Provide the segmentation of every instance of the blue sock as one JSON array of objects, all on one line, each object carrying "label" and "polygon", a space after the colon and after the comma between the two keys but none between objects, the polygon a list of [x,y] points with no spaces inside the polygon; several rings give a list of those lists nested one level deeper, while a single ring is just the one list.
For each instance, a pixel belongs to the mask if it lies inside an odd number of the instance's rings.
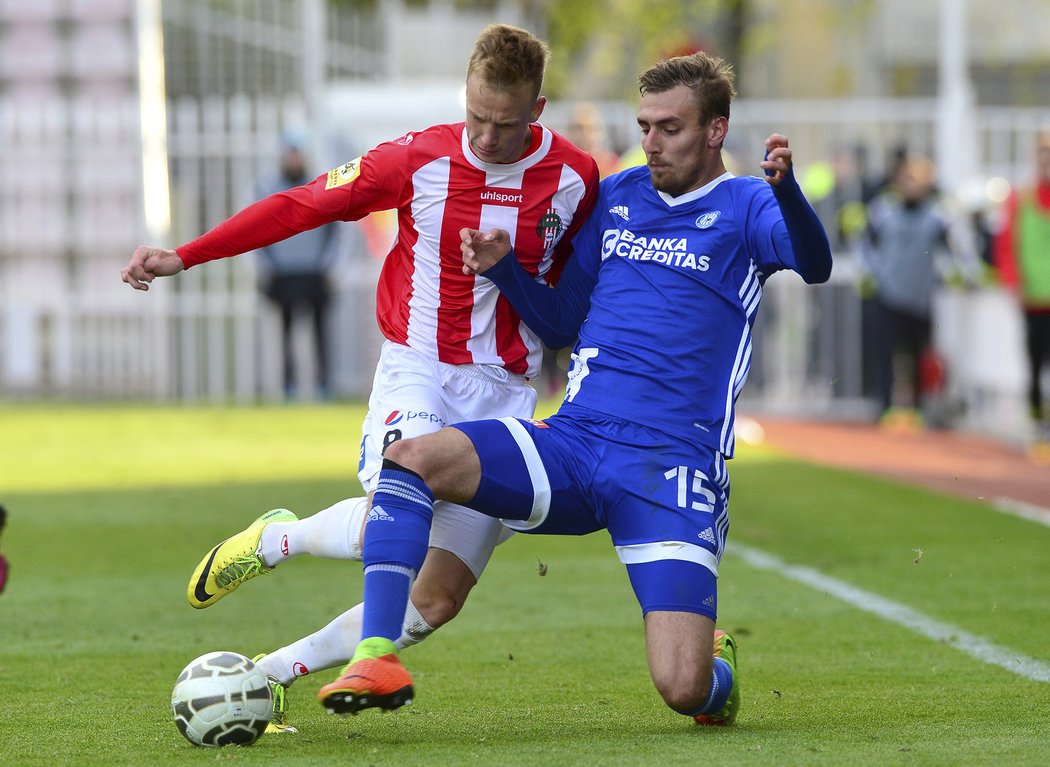
[{"label": "blue sock", "polygon": [[721,658],[714,658],[709,694],[706,701],[699,707],[692,711],[678,711],[687,716],[695,716],[701,714],[710,714],[717,713],[727,702],[732,686],[732,670],[727,662]]},{"label": "blue sock", "polygon": [[364,608],[362,638],[382,637],[395,641],[400,638],[412,580],[422,565],[428,548],[434,501],[433,495],[420,476],[390,461],[384,461],[365,527],[363,552],[364,572]]},{"label": "blue sock", "polygon": [[364,572],[364,609],[361,638],[382,637],[395,641],[400,637],[414,572],[410,569],[390,564],[378,564],[366,568]]}]

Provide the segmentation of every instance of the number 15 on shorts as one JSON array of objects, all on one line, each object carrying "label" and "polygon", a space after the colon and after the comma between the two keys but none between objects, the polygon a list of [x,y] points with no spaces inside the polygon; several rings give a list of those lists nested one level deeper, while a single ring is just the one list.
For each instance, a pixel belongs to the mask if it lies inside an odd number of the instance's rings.
[{"label": "number 15 on shorts", "polygon": [[667,470],[664,474],[665,479],[676,482],[677,486],[677,505],[681,508],[710,513],[714,513],[717,498],[714,492],[704,484],[705,480],[710,484],[712,483],[705,473],[698,469],[691,469],[686,466],[678,466]]}]

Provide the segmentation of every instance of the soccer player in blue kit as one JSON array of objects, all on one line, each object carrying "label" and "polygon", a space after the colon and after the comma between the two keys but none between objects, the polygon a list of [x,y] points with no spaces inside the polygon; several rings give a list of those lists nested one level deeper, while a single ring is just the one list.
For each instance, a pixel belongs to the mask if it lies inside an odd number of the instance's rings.
[{"label": "soccer player in blue kit", "polygon": [[332,713],[351,713],[368,707],[396,708],[412,699],[412,681],[395,653],[411,582],[425,558],[434,498],[453,501],[501,519],[508,528],[529,533],[581,535],[605,528],[627,572],[643,613],[649,666],[653,682],[668,707],[703,724],[731,725],[741,704],[735,641],[716,627],[718,568],[729,528],[727,459],[734,454],[734,404],[746,378],[752,354],[752,328],[767,276],[791,268],[809,284],[827,281],[833,264],[826,234],[794,178],[787,138],[776,133],[766,140],[765,178],[732,176],[720,157],[734,91],[732,69],[722,60],[702,53],[666,60],[641,74],[638,122],[648,164],[604,179],[595,211],[573,241],[574,252],[556,289],[537,282],[511,257],[507,232],[462,230],[464,271],[490,278],[549,347],[564,346],[578,336],[564,402],[555,415],[543,421],[508,418],[461,423],[421,437],[395,442],[388,447],[364,538],[364,638],[339,678],[319,691],[319,700]]}]

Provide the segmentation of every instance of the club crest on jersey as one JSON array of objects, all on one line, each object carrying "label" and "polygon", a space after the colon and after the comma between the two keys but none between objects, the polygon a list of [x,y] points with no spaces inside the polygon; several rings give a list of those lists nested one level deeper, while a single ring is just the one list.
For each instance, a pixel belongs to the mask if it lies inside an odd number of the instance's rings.
[{"label": "club crest on jersey", "polygon": [[549,247],[563,230],[564,226],[561,218],[555,209],[551,208],[540,218],[536,226],[536,231],[537,235],[543,238],[545,247]]},{"label": "club crest on jersey", "polygon": [[696,219],[695,224],[698,228],[702,230],[710,228],[720,216],[721,211],[715,211],[703,214]]},{"label": "club crest on jersey", "polygon": [[359,176],[360,172],[361,156],[355,159],[347,162],[340,166],[329,171],[327,175],[325,189],[328,190],[350,183]]}]

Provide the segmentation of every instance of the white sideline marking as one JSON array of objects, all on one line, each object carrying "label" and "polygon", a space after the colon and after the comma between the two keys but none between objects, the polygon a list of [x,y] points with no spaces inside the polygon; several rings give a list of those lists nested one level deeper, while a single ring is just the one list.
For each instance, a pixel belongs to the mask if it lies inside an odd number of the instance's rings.
[{"label": "white sideline marking", "polygon": [[1050,527],[1050,509],[1011,498],[1006,497],[992,498],[992,506],[995,510],[1012,515]]},{"label": "white sideline marking", "polygon": [[848,584],[804,566],[791,565],[768,553],[733,542],[727,548],[728,553],[738,556],[757,569],[775,572],[829,594],[858,608],[903,626],[928,638],[947,644],[982,662],[994,665],[1031,680],[1050,683],[1050,665],[997,645],[984,638],[967,632],[953,625],[935,620],[904,605]]}]

